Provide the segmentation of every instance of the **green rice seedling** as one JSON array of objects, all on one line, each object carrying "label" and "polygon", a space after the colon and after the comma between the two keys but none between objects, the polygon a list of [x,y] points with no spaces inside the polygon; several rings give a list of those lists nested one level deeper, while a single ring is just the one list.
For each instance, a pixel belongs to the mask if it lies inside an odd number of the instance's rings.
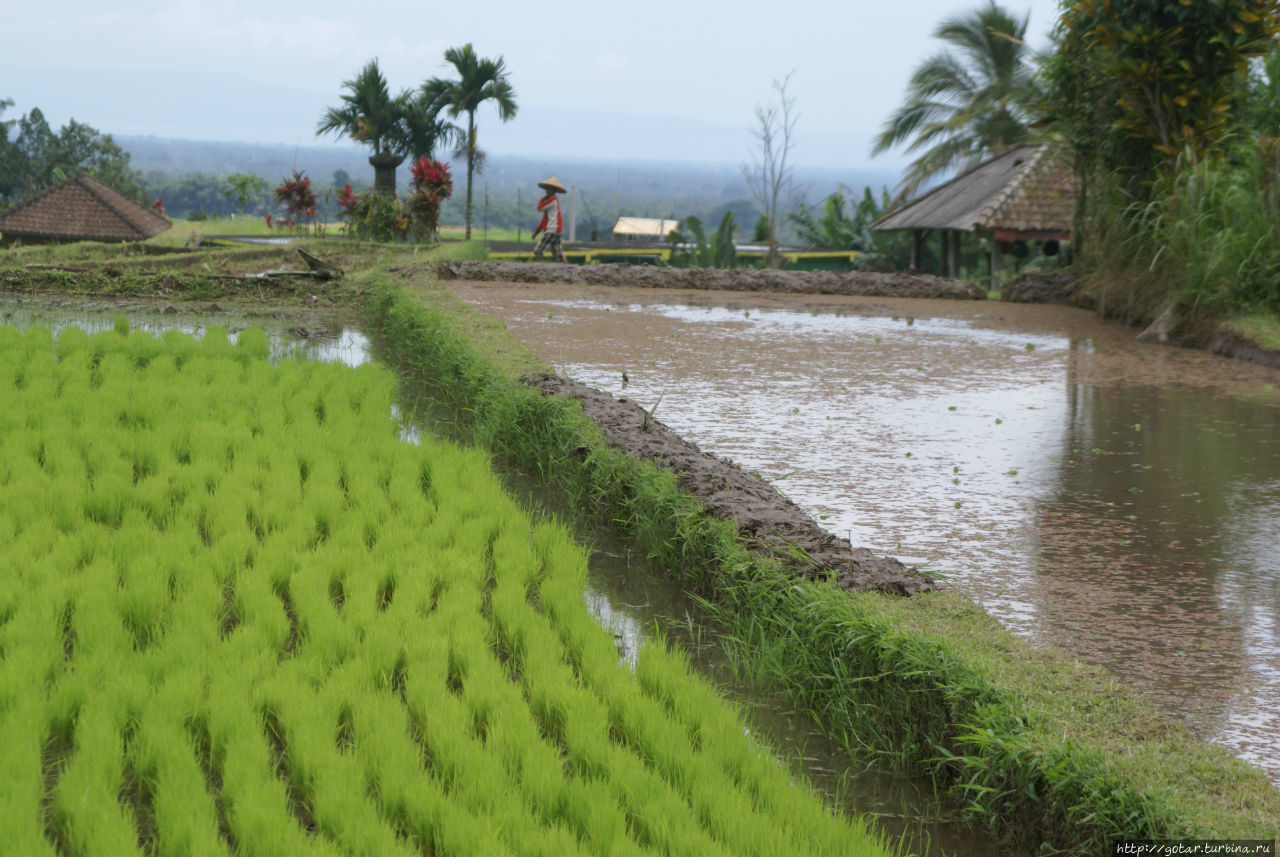
[{"label": "green rice seedling", "polygon": [[[212,702],[208,714],[214,746],[222,761],[221,772],[223,804],[240,853],[263,856],[282,853],[314,855],[341,853],[326,842],[307,835],[290,809],[290,799],[283,783],[275,777],[267,741],[251,703],[232,683],[225,682],[211,689]],[[225,694],[213,695],[220,689]]]},{"label": "green rice seedling", "polygon": [[[56,853],[53,846],[45,837],[41,817],[34,809],[40,805],[44,789],[42,765],[45,732],[42,702],[34,694],[12,695],[6,691],[4,710],[0,723],[5,739],[0,745],[0,828],[5,832],[6,846],[17,853],[51,857]],[[6,658],[6,666],[11,670],[15,665],[9,665]]]},{"label": "green rice seedling", "polygon": [[[0,752],[0,769],[14,771],[13,785],[0,788],[0,818],[27,811],[26,831],[70,852],[96,835],[110,854],[523,854],[774,853],[782,821],[770,817],[698,730],[644,691],[581,604],[586,556],[561,527],[532,523],[498,487],[484,454],[428,439],[416,447],[400,442],[389,410],[394,383],[386,372],[268,361],[261,337],[215,333],[204,341],[112,331],[92,337],[59,336],[50,378],[77,392],[76,424],[66,397],[23,390],[23,409],[0,439],[0,464],[7,485],[41,490],[41,503],[0,505],[0,535],[10,536],[0,567],[14,586],[0,597],[0,713],[24,746]],[[56,347],[48,335],[19,339],[0,333],[0,365],[37,364]],[[723,755],[750,745],[732,722]]]},{"label": "green rice seedling", "polygon": [[398,701],[384,693],[365,696],[353,702],[355,742],[363,749],[359,756],[363,761],[366,787],[377,796],[382,816],[392,828],[424,849],[438,853],[481,854],[510,854],[476,817],[453,805],[440,783],[423,771],[420,755],[403,730],[403,710]]},{"label": "green rice seedling", "polygon": [[133,763],[139,788],[144,791],[153,813],[151,836],[156,853],[162,857],[225,857],[229,852],[218,836],[216,809],[205,788],[205,778],[182,726],[186,700],[178,693],[166,692],[156,697],[152,705],[142,710],[132,744]]},{"label": "green rice seedling", "polygon": [[335,746],[331,729],[337,718],[332,702],[319,696],[302,682],[279,682],[265,693],[261,704],[279,733],[278,737],[283,749],[282,767],[286,768],[293,790],[306,801],[306,812],[317,828],[317,834],[333,842],[342,853],[375,857],[400,855],[406,857],[413,852],[397,838],[394,831],[382,823],[376,808],[367,796],[351,787],[360,780],[359,765],[351,755],[340,753]]},{"label": "green rice seedling", "polygon": [[105,709],[94,706],[82,711],[77,721],[74,752],[59,780],[52,810],[53,822],[71,853],[105,853],[115,855],[141,854],[137,847],[138,831],[116,801],[122,784],[120,735]]}]

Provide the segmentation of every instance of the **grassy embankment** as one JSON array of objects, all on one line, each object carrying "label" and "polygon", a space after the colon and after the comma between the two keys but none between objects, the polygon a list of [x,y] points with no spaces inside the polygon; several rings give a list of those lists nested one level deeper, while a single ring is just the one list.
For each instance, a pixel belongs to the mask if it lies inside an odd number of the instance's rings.
[{"label": "grassy embankment", "polygon": [[135,332],[122,320],[105,334],[0,327],[0,487],[0,576],[0,823],[7,853],[30,855],[503,855],[885,855],[886,849],[856,821],[834,815],[748,738],[738,717],[675,653],[648,645],[631,671],[583,605],[586,556],[562,527],[532,523],[502,490],[482,453],[427,438],[419,447],[402,442],[390,411],[397,385],[386,369],[288,361],[272,366],[261,331],[245,330],[234,345],[216,328],[200,342],[176,332],[159,339]]},{"label": "grassy embankment", "polygon": [[822,582],[802,582],[742,547],[731,524],[709,517],[697,501],[677,490],[673,476],[612,451],[576,405],[544,397],[518,383],[520,373],[545,369],[492,319],[480,317],[426,274],[373,272],[365,278],[368,326],[387,354],[411,379],[428,382],[457,415],[463,432],[559,490],[571,508],[592,509],[706,599],[731,630],[730,641],[763,680],[788,691],[853,748],[875,752],[909,769],[926,771],[961,795],[975,815],[1024,852],[1050,847],[1093,854],[1116,838],[1275,837],[1280,831],[1280,796],[1260,773],[1154,711],[1100,669],[1080,664],[1061,652],[1032,650],[967,600],[950,593],[907,599],[841,592]]},{"label": "grassy embankment", "polygon": [[[307,270],[296,250],[299,246],[345,269],[362,268],[388,256],[385,249],[368,243],[303,240],[292,245],[227,247],[223,246],[187,246],[167,232],[147,242],[120,244],[84,243],[20,246],[0,251],[0,289],[28,294],[73,292],[101,298],[154,297],[174,300],[241,299],[255,301],[355,304],[360,298],[354,282],[342,279],[322,283],[302,276],[271,279],[241,277],[270,270]],[[415,248],[406,246],[396,252],[412,260]]]}]

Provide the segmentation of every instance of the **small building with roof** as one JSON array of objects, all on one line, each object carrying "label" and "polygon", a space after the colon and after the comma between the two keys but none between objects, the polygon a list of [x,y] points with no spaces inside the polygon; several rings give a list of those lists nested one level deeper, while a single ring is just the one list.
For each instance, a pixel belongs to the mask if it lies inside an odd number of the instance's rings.
[{"label": "small building with roof", "polygon": [[85,241],[119,242],[144,240],[159,234],[170,227],[170,220],[135,202],[87,173],[78,174],[30,196],[0,212],[0,246],[21,242],[25,244]]},{"label": "small building with roof", "polygon": [[940,275],[958,274],[961,242],[965,233],[991,237],[990,272],[998,271],[1003,252],[1023,242],[1041,242],[1046,255],[1056,254],[1059,242],[1070,238],[1075,209],[1077,183],[1071,162],[1062,147],[1051,143],[1014,145],[923,194],[896,207],[875,221],[870,228],[876,231],[910,231],[912,235],[912,265],[919,266],[928,232],[939,233]]},{"label": "small building with roof", "polygon": [[652,241],[665,241],[671,232],[679,228],[679,222],[675,220],[631,217],[620,217],[613,228],[612,233],[614,240],[629,241],[643,240]]}]

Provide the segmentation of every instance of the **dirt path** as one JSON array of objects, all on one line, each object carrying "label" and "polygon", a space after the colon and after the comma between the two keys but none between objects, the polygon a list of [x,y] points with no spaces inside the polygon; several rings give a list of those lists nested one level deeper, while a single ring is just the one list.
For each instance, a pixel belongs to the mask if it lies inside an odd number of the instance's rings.
[{"label": "dirt path", "polygon": [[533,283],[563,283],[648,288],[778,292],[782,293],[880,296],[985,300],[986,294],[975,285],[963,281],[924,274],[857,272],[801,271],[753,269],[676,268],[621,264],[579,265],[547,263],[467,261],[440,263],[433,269],[440,279]]},{"label": "dirt path", "polygon": [[841,588],[909,595],[938,588],[932,579],[892,557],[879,556],[864,548],[853,548],[849,542],[823,530],[812,518],[763,479],[707,452],[677,435],[635,403],[624,398],[616,399],[607,392],[552,374],[527,375],[521,380],[545,394],[579,400],[588,417],[600,425],[608,443],[624,453],[652,462],[677,474],[679,488],[701,499],[713,514],[736,522],[743,537],[753,546],[774,554],[805,577],[820,577],[834,570]]}]

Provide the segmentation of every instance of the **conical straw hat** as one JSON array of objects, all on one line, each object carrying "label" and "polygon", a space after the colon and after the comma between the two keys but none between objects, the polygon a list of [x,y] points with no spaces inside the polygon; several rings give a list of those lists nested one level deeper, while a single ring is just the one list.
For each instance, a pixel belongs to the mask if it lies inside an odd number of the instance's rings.
[{"label": "conical straw hat", "polygon": [[550,178],[538,183],[538,187],[558,193],[566,193],[566,189],[556,176]]}]

